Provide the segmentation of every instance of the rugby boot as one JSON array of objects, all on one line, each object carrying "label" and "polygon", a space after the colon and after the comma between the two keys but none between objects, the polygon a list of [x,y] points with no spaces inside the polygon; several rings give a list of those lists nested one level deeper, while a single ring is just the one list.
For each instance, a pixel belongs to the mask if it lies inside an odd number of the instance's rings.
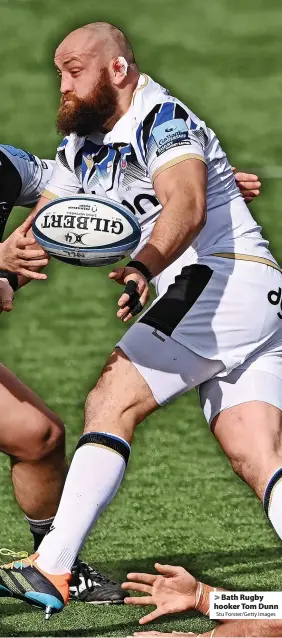
[{"label": "rugby boot", "polygon": [[9,564],[0,566],[0,588],[2,596],[11,596],[32,605],[45,609],[45,618],[49,619],[52,613],[62,611],[69,598],[69,582],[71,578],[71,573],[59,575],[48,574],[39,569],[36,563],[37,553],[26,558],[14,561]]},{"label": "rugby boot", "polygon": [[114,581],[113,581],[97,570],[79,559],[78,558],[72,569],[72,578],[69,585],[70,589],[70,599],[82,602],[94,604],[124,604],[124,599],[128,594],[122,589],[120,584]]},{"label": "rugby boot", "polygon": [[[28,552],[24,551],[16,551],[10,550],[6,548],[1,548],[0,551],[0,564],[5,558],[11,561],[13,561],[20,560],[28,557]],[[8,592],[5,593],[4,589],[0,588],[0,597],[5,597],[12,596],[12,594],[8,594]]]}]

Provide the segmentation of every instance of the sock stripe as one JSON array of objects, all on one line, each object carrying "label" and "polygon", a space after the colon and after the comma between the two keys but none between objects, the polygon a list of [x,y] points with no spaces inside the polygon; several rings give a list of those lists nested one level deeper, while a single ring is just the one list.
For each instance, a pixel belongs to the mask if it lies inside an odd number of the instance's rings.
[{"label": "sock stripe", "polygon": [[269,507],[273,489],[276,485],[281,478],[282,480],[282,468],[279,468],[274,474],[271,478],[266,488],[264,496],[263,504],[266,515],[268,515]]},{"label": "sock stripe", "polygon": [[126,465],[127,465],[129,459],[130,451],[130,447],[127,442],[115,437],[114,435],[106,434],[98,432],[90,432],[84,434],[79,440],[75,450],[77,450],[84,445],[95,445],[109,449],[113,451],[123,457]]}]

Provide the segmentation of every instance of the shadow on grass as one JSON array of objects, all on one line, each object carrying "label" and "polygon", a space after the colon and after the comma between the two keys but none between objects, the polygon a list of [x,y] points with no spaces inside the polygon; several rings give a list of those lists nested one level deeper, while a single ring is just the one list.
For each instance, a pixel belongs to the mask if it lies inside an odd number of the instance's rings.
[{"label": "shadow on grass", "polygon": [[[281,569],[281,550],[280,546],[266,548],[258,547],[244,550],[228,551],[204,552],[184,554],[150,556],[139,560],[135,558],[125,561],[101,563],[98,566],[101,570],[120,580],[125,580],[128,571],[149,572],[154,572],[154,563],[157,561],[163,564],[181,565],[191,572],[198,578],[207,582],[214,582],[211,573],[217,572],[217,584],[226,587],[232,587],[228,582],[228,575],[235,573],[242,574],[253,574],[255,569],[261,573],[268,570]],[[48,636],[105,636],[113,634],[128,635],[138,630],[137,621],[131,618],[128,623],[124,622],[114,622],[108,626],[98,627],[89,627],[88,623],[92,625],[90,618],[83,627],[65,630],[52,628],[52,619],[46,624],[46,631],[35,630],[35,636],[44,637],[48,631]],[[22,606],[17,603],[9,603],[1,615],[5,625],[5,617],[22,614]],[[30,631],[17,630],[13,627],[13,632],[9,634],[9,628],[0,629],[0,636],[33,636]],[[180,619],[179,615],[164,617],[163,621],[167,625],[173,624]],[[194,612],[181,615],[181,621],[197,616]],[[27,605],[23,611],[31,613],[35,611]],[[112,606],[107,609],[118,613],[118,608]],[[79,608],[83,604],[75,603]],[[148,628],[154,627],[154,622]],[[223,574],[218,575],[221,569]],[[163,622],[160,618],[157,623]]]},{"label": "shadow on grass", "polygon": [[[158,562],[162,564],[179,565],[191,572],[196,578],[221,586],[227,587],[232,585],[228,581],[228,575],[234,574],[236,569],[237,575],[244,574],[252,574],[255,568],[259,568],[260,572],[279,569],[281,570],[282,564],[282,550],[280,546],[272,547],[256,547],[241,550],[206,552],[204,551],[195,553],[162,555],[147,557],[143,559],[135,559],[124,561],[117,563],[110,562],[97,564],[100,570],[118,579],[125,579],[128,572],[143,572],[154,573],[154,563]],[[221,582],[214,583],[213,571],[216,573],[216,578],[219,578]]]}]

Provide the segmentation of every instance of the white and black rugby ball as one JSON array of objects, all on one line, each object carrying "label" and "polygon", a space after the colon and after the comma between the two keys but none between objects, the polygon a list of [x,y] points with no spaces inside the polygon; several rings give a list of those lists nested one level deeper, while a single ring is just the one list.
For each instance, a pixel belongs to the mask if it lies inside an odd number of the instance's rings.
[{"label": "white and black rugby ball", "polygon": [[116,263],[135,250],[140,240],[141,232],[140,225],[134,214],[121,204],[106,198],[83,195],[72,196],[54,200],[42,208],[34,219],[32,228],[35,239],[50,255],[60,260],[74,265],[85,266],[99,266]]}]

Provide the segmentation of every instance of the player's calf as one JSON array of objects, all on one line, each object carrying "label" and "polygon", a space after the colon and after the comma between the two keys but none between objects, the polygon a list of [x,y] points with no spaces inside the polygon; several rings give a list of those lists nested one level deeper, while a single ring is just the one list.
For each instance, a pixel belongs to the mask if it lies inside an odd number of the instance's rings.
[{"label": "player's calf", "polygon": [[[130,455],[130,445],[135,425],[150,412],[157,408],[157,403],[142,376],[128,359],[120,350],[116,348],[104,369],[95,389],[88,398],[86,409],[86,429],[78,443],[66,481],[64,490],[51,532],[44,539],[39,549],[38,565],[45,573],[62,574],[70,571],[75,558],[96,520],[116,494],[122,481]],[[68,539],[65,534],[65,523],[68,519]]]},{"label": "player's calf", "polygon": [[282,540],[282,412],[272,405],[259,401],[247,402],[222,411],[214,420],[212,425],[214,433],[231,462],[234,470],[255,492],[263,504],[267,515],[278,535]]},{"label": "player's calf", "polygon": [[44,534],[49,531],[52,519],[56,512],[60,500],[67,469],[65,459],[65,438],[64,427],[60,419],[44,404],[42,400],[5,367],[0,365],[0,450],[11,457],[12,480],[16,498],[20,507],[31,521],[31,529],[36,534],[34,527],[39,531],[36,543],[38,545]]}]

